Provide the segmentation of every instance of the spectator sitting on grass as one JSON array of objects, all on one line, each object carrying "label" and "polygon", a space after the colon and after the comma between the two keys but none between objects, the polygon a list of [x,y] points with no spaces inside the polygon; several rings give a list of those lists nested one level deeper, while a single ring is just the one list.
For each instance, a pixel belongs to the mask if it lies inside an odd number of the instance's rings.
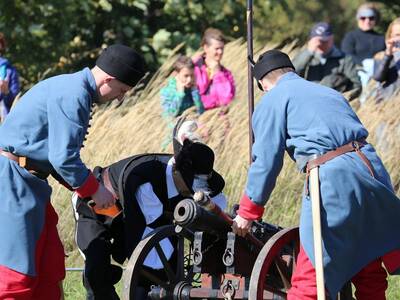
[{"label": "spectator sitting on grass", "polygon": [[395,20],[391,22],[386,33],[386,50],[383,55],[383,53],[379,53],[376,57],[383,56],[382,59],[377,61],[376,66],[374,73],[373,78],[380,83],[377,91],[376,100],[378,102],[389,98],[399,91],[400,85],[400,18],[396,18]]},{"label": "spectator sitting on grass", "polygon": [[307,48],[300,52],[293,60],[293,64],[298,74],[307,80],[319,83],[334,89],[340,92],[349,92],[349,100],[355,99],[361,92],[361,83],[357,73],[356,65],[354,63],[351,56],[347,56],[334,45],[334,40],[332,28],[328,23],[321,22],[314,25],[310,32],[310,38],[307,44]]},{"label": "spectator sitting on grass", "polygon": [[354,62],[363,67],[358,72],[358,74],[362,83],[363,87],[365,87],[373,73],[374,69],[374,60],[373,58],[375,54],[385,49],[385,40],[384,36],[376,32],[374,29],[378,23],[380,16],[379,12],[373,3],[365,3],[360,6],[357,11],[357,22],[358,28],[346,34],[341,44],[341,50],[347,55],[351,56]]},{"label": "spectator sitting on grass", "polygon": [[194,65],[191,59],[185,56],[180,56],[174,64],[175,76],[169,79],[167,85],[161,89],[161,104],[164,110],[164,116],[175,117],[181,115],[185,110],[193,106],[196,106],[198,114],[202,114],[204,112],[204,108],[200,98],[199,92],[194,83]]},{"label": "spectator sitting on grass", "polygon": [[201,98],[201,100],[206,110],[218,107],[226,107],[233,99],[235,95],[235,86],[234,79],[231,72],[222,65],[221,62],[223,56],[225,40],[221,31],[214,28],[208,28],[204,34],[201,43],[203,50],[202,54],[193,59],[195,66],[194,70],[196,78],[196,82]]},{"label": "spectator sitting on grass", "polygon": [[3,57],[5,53],[6,47],[6,41],[4,37],[3,33],[0,32],[0,123],[4,121],[5,117],[7,116],[16,97],[20,90],[19,78],[18,74],[16,70],[7,59]]}]

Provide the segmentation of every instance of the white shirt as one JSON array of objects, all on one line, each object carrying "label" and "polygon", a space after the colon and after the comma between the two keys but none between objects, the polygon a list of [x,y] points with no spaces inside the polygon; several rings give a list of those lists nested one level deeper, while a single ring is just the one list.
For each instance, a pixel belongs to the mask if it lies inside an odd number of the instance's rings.
[{"label": "white shirt", "polygon": [[[135,194],[136,199],[143,214],[147,225],[150,224],[162,215],[163,211],[163,205],[155,193],[150,183],[146,183],[139,186]],[[166,170],[166,181],[168,198],[170,199],[178,195],[179,193],[175,185],[172,174],[172,166],[174,162],[173,156],[168,162]],[[149,253],[144,262],[145,265],[154,269],[160,269],[164,267],[154,248]],[[174,249],[169,239],[165,239],[160,242],[160,244],[168,260],[173,253]],[[226,208],[227,202],[226,197],[221,193],[211,199],[223,210]],[[143,238],[155,229],[147,226],[142,237]]]}]

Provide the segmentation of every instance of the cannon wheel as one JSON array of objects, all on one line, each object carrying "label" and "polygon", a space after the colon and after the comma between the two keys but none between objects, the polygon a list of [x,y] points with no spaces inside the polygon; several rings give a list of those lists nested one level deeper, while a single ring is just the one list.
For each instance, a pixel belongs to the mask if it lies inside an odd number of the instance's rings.
[{"label": "cannon wheel", "polygon": [[[263,300],[265,292],[271,292],[276,295],[274,299],[287,299],[287,292],[290,287],[291,276],[296,266],[296,260],[300,248],[299,231],[298,226],[281,230],[270,238],[259,253],[251,275],[249,286],[249,300]],[[347,283],[338,296],[337,300],[349,300],[353,299],[352,296],[351,284]],[[277,269],[279,274],[279,282],[268,282],[268,274],[271,274],[272,267]],[[283,250],[286,246],[290,246],[292,253],[288,255]],[[280,288],[275,287],[280,285]]]},{"label": "cannon wheel", "polygon": [[[136,290],[139,286],[139,280],[145,279],[149,282],[160,287],[169,294],[173,293],[175,288],[181,283],[188,282],[192,282],[193,273],[187,271],[185,264],[185,258],[189,251],[187,241],[193,242],[193,234],[185,230],[178,226],[171,225],[167,225],[158,228],[145,237],[137,246],[133,252],[128,262],[123,278],[123,300],[133,299],[137,292]],[[156,274],[148,271],[151,270],[143,265],[144,260],[152,249],[156,250],[163,264],[163,269]],[[160,243],[164,238],[169,238],[176,246],[174,250],[176,261],[172,263],[166,258],[161,248]],[[183,230],[176,230],[178,228]]]},{"label": "cannon wheel", "polygon": [[[296,266],[296,260],[300,245],[299,238],[299,231],[297,226],[293,228],[287,228],[280,231],[271,237],[263,247],[258,256],[251,275],[249,286],[249,300],[263,300],[265,291],[274,293],[277,296],[281,296],[282,299],[286,299],[286,295],[287,291],[290,287],[291,274]],[[275,282],[275,284],[268,283],[268,275],[274,266],[276,266],[279,274],[278,278],[280,282]],[[292,252],[289,256],[282,255],[283,247],[291,245]],[[275,287],[280,285],[280,288]]]}]

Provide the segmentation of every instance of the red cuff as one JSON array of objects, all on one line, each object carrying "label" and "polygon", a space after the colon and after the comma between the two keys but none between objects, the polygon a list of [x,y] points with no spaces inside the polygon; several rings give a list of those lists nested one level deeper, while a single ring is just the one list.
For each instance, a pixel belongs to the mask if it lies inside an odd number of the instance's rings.
[{"label": "red cuff", "polygon": [[251,199],[245,194],[244,193],[240,201],[240,205],[239,207],[238,214],[242,217],[249,220],[256,220],[261,219],[262,216],[264,212],[264,207],[258,205],[251,201]]},{"label": "red cuff", "polygon": [[382,259],[385,266],[389,273],[393,273],[399,269],[400,269],[400,250],[397,250],[390,252],[383,256]]},{"label": "red cuff", "polygon": [[76,189],[76,192],[80,198],[86,198],[94,194],[97,190],[99,186],[99,183],[95,177],[91,171],[88,177],[84,183],[80,187]]}]

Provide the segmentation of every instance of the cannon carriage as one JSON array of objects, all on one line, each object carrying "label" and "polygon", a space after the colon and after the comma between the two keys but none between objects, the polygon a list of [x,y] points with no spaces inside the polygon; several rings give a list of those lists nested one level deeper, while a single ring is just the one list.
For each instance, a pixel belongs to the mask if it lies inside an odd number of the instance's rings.
[{"label": "cannon carriage", "polygon": [[[254,222],[250,233],[244,238],[234,235],[231,231],[232,216],[226,214],[204,196],[201,200],[185,199],[178,203],[174,211],[174,225],[166,225],[155,230],[142,240],[135,249],[129,260],[124,276],[123,299],[144,299],[159,300],[163,299],[176,300],[203,299],[248,299],[253,300],[286,299],[292,273],[296,265],[296,259],[299,249],[299,232],[297,227],[283,229],[277,226],[261,222]],[[150,269],[143,264],[150,251],[156,251],[163,267],[159,270]],[[166,256],[161,245],[167,238],[174,247],[174,251],[171,257]],[[351,299],[351,289],[338,295],[338,299]]]}]

